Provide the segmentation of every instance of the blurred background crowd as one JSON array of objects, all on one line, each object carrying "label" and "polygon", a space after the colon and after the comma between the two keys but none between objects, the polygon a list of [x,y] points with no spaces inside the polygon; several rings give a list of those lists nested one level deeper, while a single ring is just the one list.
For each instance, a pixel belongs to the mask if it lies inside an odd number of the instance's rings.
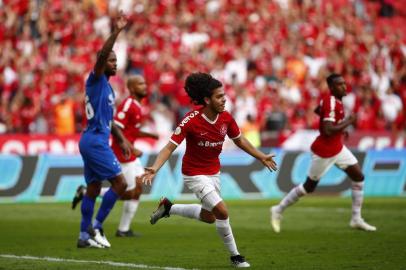
[{"label": "blurred background crowd", "polygon": [[118,59],[118,74],[110,80],[120,102],[126,96],[125,81],[129,74],[142,74],[148,83],[149,95],[145,104],[147,120],[158,133],[163,134],[171,132],[175,124],[192,107],[183,87],[184,79],[191,72],[200,71],[209,72],[223,82],[228,98],[227,108],[234,116],[244,132],[256,135],[271,132],[283,134],[302,129],[318,129],[318,117],[313,112],[321,97],[329,93],[324,79],[331,72],[344,74],[348,84],[348,95],[344,101],[347,113],[355,112],[358,118],[355,129],[360,130],[389,130],[395,132],[404,131],[406,127],[406,7],[402,0],[238,0],[86,0],[82,1],[66,0],[0,0],[0,133],[20,133],[70,135],[80,132],[85,125],[84,100],[84,83],[95,62],[96,53],[110,33],[114,17],[120,9],[131,16],[131,23],[119,37],[114,48]]}]

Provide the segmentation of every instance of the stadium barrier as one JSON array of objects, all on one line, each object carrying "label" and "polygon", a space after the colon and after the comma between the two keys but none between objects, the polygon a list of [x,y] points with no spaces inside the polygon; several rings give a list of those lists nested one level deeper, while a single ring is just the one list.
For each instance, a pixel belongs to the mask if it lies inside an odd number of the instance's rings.
[{"label": "stadium barrier", "polygon": [[[0,154],[0,202],[67,201],[71,200],[77,186],[84,183],[83,172],[83,163],[79,154],[69,155],[43,154],[28,156],[24,155]],[[294,186],[304,181],[310,165],[310,153],[305,151],[287,151],[279,148],[272,150],[276,155],[279,171],[271,173],[259,162],[242,151],[225,151],[221,156],[222,169],[221,180],[222,196],[227,199],[246,199],[279,198]],[[406,149],[385,149],[382,150],[354,151],[365,174],[365,196],[406,196]],[[156,199],[162,196],[167,196],[174,199],[186,199],[195,197],[184,187],[181,172],[181,165],[182,155],[175,153],[159,172],[154,181],[152,187],[144,187],[144,199]],[[316,193],[329,194],[339,196],[350,196],[350,181],[342,171],[333,167],[322,179]],[[141,158],[142,165],[151,164],[156,156],[155,154],[144,154]]]}]

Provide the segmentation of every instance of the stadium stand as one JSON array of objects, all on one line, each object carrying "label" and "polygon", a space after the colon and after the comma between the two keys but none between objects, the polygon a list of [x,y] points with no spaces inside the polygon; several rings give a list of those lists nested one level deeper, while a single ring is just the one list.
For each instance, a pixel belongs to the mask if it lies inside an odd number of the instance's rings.
[{"label": "stadium stand", "polygon": [[357,112],[358,118],[356,129],[402,131],[406,126],[406,7],[401,0],[333,0],[329,1],[287,0],[268,1],[264,0],[171,0],[153,1],[143,0],[81,1],[49,1],[3,0],[0,4],[0,133],[16,133],[68,135],[80,132],[84,124],[84,82],[94,60],[92,52],[100,49],[102,42],[110,32],[112,23],[109,18],[121,9],[131,16],[131,24],[114,47],[118,58],[118,75],[111,80],[120,100],[125,97],[124,82],[127,74],[141,74],[145,76],[150,92],[146,114],[150,115],[151,122],[164,120],[167,124],[157,125],[158,132],[171,131],[175,122],[191,107],[182,84],[188,73],[198,70],[211,73],[223,82],[230,101],[227,109],[232,112],[240,126],[249,125],[250,131],[273,131],[283,135],[291,131],[317,128],[317,117],[313,112],[321,97],[328,92],[324,79],[329,72],[343,73],[348,83],[349,94],[345,100],[345,109]]}]

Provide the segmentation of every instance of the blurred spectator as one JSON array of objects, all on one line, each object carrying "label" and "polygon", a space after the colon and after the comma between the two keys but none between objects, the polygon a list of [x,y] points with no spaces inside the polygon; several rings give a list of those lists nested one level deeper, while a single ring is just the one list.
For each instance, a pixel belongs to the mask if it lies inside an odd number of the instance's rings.
[{"label": "blurred spectator", "polygon": [[252,145],[256,147],[260,147],[261,145],[260,127],[259,126],[251,115],[248,114],[245,123],[241,127],[241,131],[244,136]]},{"label": "blurred spectator", "polygon": [[54,121],[55,134],[58,135],[71,135],[75,133],[75,124],[74,107],[73,100],[63,95],[61,98],[60,102],[55,106],[54,113],[55,120]]},{"label": "blurred spectator", "polygon": [[383,116],[388,126],[392,128],[398,118],[402,116],[403,107],[401,99],[398,95],[395,94],[392,87],[389,87],[386,93],[381,100],[382,106],[381,104]]},{"label": "blurred spectator", "polygon": [[[0,121],[6,126],[2,131],[36,133],[40,132],[63,133],[80,132],[84,125],[83,108],[84,81],[92,66],[94,55],[89,53],[100,49],[105,36],[111,32],[111,19],[121,8],[130,15],[131,22],[125,33],[126,37],[117,41],[115,48],[118,60],[118,75],[110,80],[120,101],[125,90],[123,80],[128,73],[144,74],[150,91],[147,107],[156,121],[170,121],[158,125],[162,132],[170,132],[181,114],[192,108],[183,90],[184,76],[195,71],[210,72],[223,82],[228,98],[227,107],[241,124],[251,125],[253,120],[264,131],[272,130],[287,133],[286,129],[315,128],[314,106],[328,91],[323,79],[331,72],[342,73],[349,83],[349,95],[345,110],[358,112],[357,129],[393,128],[406,129],[403,119],[406,111],[406,7],[402,0],[345,0],[323,1],[256,0],[234,1],[213,0],[207,1],[191,0],[158,1],[136,0],[89,1],[61,0],[25,1],[0,1]],[[60,123],[68,120],[66,131]]]}]

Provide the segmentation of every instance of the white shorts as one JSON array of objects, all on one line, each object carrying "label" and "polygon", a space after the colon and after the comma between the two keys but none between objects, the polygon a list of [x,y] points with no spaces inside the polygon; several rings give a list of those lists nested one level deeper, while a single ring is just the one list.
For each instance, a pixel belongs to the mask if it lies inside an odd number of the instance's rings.
[{"label": "white shorts", "polygon": [[135,188],[136,186],[136,177],[144,173],[144,168],[141,164],[140,160],[136,158],[136,160],[130,162],[124,163],[120,163],[122,168],[122,172],[124,176],[125,180],[127,184],[127,189],[125,190],[130,190]]},{"label": "white shorts", "polygon": [[218,203],[222,201],[220,194],[220,173],[215,175],[201,175],[191,176],[183,175],[185,185],[191,190],[202,203],[202,208],[206,210],[211,211]]},{"label": "white shorts", "polygon": [[323,158],[313,153],[312,154],[312,161],[310,171],[308,175],[310,179],[317,181],[334,165],[335,165],[344,171],[348,167],[354,165],[358,162],[356,158],[346,146],[343,146],[342,150],[336,155],[332,157],[327,158]]}]

